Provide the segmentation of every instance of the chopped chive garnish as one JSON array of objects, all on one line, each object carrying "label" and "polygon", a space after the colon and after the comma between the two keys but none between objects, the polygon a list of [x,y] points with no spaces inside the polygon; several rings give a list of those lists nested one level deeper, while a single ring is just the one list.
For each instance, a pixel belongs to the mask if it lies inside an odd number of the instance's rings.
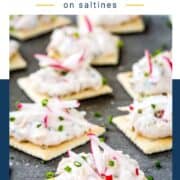
[{"label": "chopped chive garnish", "polygon": [[112,124],[113,116],[111,114],[108,118],[109,125],[110,124]]},{"label": "chopped chive garnish", "polygon": [[61,122],[62,120],[63,122],[64,118],[63,116],[59,116],[58,118]]},{"label": "chopped chive garnish", "polygon": [[87,157],[83,155],[81,156],[83,160],[87,161]]},{"label": "chopped chive garnish", "polygon": [[63,71],[60,73],[64,76],[69,72]]},{"label": "chopped chive garnish", "polygon": [[108,83],[107,79],[103,77],[102,80],[102,85],[106,85]]},{"label": "chopped chive garnish", "polygon": [[13,122],[15,121],[15,117],[10,117],[10,121]]},{"label": "chopped chive garnish", "polygon": [[74,32],[73,35],[75,38],[79,38],[80,36],[78,32]]},{"label": "chopped chive garnish", "polygon": [[74,165],[77,167],[81,167],[82,165],[80,162],[76,161],[75,160]]},{"label": "chopped chive garnish", "polygon": [[104,136],[100,136],[99,138],[100,142],[105,142],[105,137]]},{"label": "chopped chive garnish", "polygon": [[151,175],[147,176],[146,175],[147,180],[154,180],[153,176],[149,176]]},{"label": "chopped chive garnish", "polygon": [[154,57],[161,53],[163,50],[164,49],[160,48],[156,50],[150,55],[153,57]]},{"label": "chopped chive garnish", "polygon": [[16,31],[15,30],[15,28],[11,26],[10,28],[10,32]]},{"label": "chopped chive garnish", "polygon": [[157,169],[161,169],[162,167],[160,161],[156,161],[155,164],[155,165]]},{"label": "chopped chive garnish", "polygon": [[66,166],[64,169],[65,171],[69,173],[70,171],[71,173],[72,169],[70,166]]},{"label": "chopped chive garnish", "polygon": [[108,163],[109,166],[112,167],[116,164],[115,163],[113,160],[110,160]]},{"label": "chopped chive garnish", "polygon": [[172,28],[172,24],[170,20],[169,19],[166,23],[167,27],[171,29]]},{"label": "chopped chive garnish", "polygon": [[63,125],[59,125],[58,130],[60,132],[62,132],[64,130],[64,126]]},{"label": "chopped chive garnish", "polygon": [[47,106],[48,102],[48,99],[43,99],[41,102],[42,106]]},{"label": "chopped chive garnish", "polygon": [[37,124],[36,127],[39,128],[41,127],[41,124]]},{"label": "chopped chive garnish", "polygon": [[156,105],[155,104],[151,104],[152,109],[155,109],[156,107]]},{"label": "chopped chive garnish", "polygon": [[124,46],[124,42],[120,39],[116,42],[118,43],[116,44],[118,48],[122,48]]},{"label": "chopped chive garnish", "polygon": [[141,114],[142,114],[143,110],[142,112],[142,109],[138,109],[138,113]]},{"label": "chopped chive garnish", "polygon": [[45,173],[45,178],[48,179],[55,177],[55,172],[49,171]]},{"label": "chopped chive garnish", "polygon": [[98,118],[102,117],[102,116],[99,112],[95,112],[94,115],[94,117]]},{"label": "chopped chive garnish", "polygon": [[144,76],[147,77],[149,76],[149,73],[148,72],[144,72]]}]

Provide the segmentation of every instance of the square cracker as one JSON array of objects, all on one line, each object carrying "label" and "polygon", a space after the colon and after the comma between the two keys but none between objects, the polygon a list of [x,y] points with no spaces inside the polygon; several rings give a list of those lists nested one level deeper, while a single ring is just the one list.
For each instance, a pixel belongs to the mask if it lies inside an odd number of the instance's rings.
[{"label": "square cracker", "polygon": [[17,53],[10,58],[10,71],[16,71],[14,70],[24,69],[27,65],[27,63],[26,62],[20,54],[19,52]]},{"label": "square cracker", "polygon": [[124,73],[119,73],[117,76],[117,78],[127,92],[133,99],[138,99],[139,97],[139,95],[134,91],[130,81],[131,81],[132,76],[132,72],[122,72]]},{"label": "square cracker", "polygon": [[21,40],[26,40],[39,36],[37,35],[41,35],[47,33],[56,28],[70,24],[71,22],[69,18],[63,16],[59,16],[55,21],[47,24],[39,24],[36,28],[29,30],[25,31],[21,30],[16,30],[10,31],[10,35],[15,38]]},{"label": "square cracker", "polygon": [[[145,28],[145,25],[142,17],[140,16],[138,16],[129,21],[121,24],[113,25],[99,25],[103,28],[112,33],[125,34],[132,33],[143,32]],[[80,27],[81,24],[81,18],[83,17],[79,16],[78,17],[78,23]]]},{"label": "square cracker", "polygon": [[[78,93],[75,93],[63,96],[61,98],[66,100],[70,100],[74,99],[79,100],[90,98],[96,97],[101,95],[110,94],[112,93],[112,89],[111,87],[107,85],[104,85],[98,89],[87,89],[82,91]],[[51,98],[48,95],[44,94],[37,93],[32,87],[28,77],[24,77],[26,78],[21,78],[17,81],[20,88],[27,94],[29,98],[36,102],[40,102],[42,99],[47,98]]]},{"label": "square cracker", "polygon": [[106,30],[111,32],[114,33],[126,34],[131,33],[143,32],[145,28],[144,22],[141,16],[137,16],[139,17],[134,18],[131,20],[125,23],[120,24],[116,25],[108,26],[103,26]]},{"label": "square cracker", "polygon": [[[69,150],[75,148],[84,144],[88,142],[89,141],[89,137],[85,133],[83,136],[77,137],[65,142],[55,146],[45,147],[41,147],[43,146],[36,145],[30,142],[21,142],[17,141],[14,137],[10,137],[10,146],[23,152],[38,158],[44,160],[44,161],[48,161],[53,159],[65,153]],[[105,131],[106,130],[102,127],[95,125],[89,123],[91,128],[90,132],[95,134],[98,136],[102,135]]]},{"label": "square cracker", "polygon": [[146,154],[151,154],[166,151],[172,149],[172,137],[162,138],[156,139],[152,139],[144,137],[138,134],[130,128],[129,120],[128,119],[128,115],[123,115],[125,116],[120,116],[113,118],[113,122],[128,138],[139,148]]}]

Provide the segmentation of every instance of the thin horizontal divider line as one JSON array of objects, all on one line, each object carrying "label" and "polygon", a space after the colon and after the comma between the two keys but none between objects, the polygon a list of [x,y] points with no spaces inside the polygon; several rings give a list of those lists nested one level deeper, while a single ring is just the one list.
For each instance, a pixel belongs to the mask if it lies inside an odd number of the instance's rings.
[{"label": "thin horizontal divider line", "polygon": [[145,6],[143,5],[145,4],[142,4],[138,3],[140,4],[136,3],[136,4],[127,3],[126,6],[133,7],[138,7],[136,6],[141,7]]},{"label": "thin horizontal divider line", "polygon": [[55,6],[55,4],[47,3],[37,3],[36,6],[41,7],[51,7]]}]

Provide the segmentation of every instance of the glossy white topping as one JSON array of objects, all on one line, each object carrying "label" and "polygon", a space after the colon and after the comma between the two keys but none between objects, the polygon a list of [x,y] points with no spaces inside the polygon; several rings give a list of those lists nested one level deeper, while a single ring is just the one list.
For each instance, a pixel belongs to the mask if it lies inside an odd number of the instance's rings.
[{"label": "glossy white topping", "polygon": [[73,108],[78,106],[78,103],[75,101],[60,101],[57,99],[52,99],[48,101],[45,100],[40,103],[32,104],[22,103],[18,105],[19,109],[20,110],[16,111],[10,112],[10,136],[13,136],[16,140],[21,141],[28,141],[38,145],[43,145],[48,146],[57,145],[63,142],[82,135],[89,130],[90,126],[84,117],[85,112],[80,112]]},{"label": "glossy white topping", "polygon": [[165,92],[169,92],[171,91],[172,71],[172,64],[171,53],[167,51],[163,52],[156,56],[151,58],[151,56],[149,61],[147,56],[144,57],[133,65],[132,72],[133,70],[132,78],[131,82],[134,90],[139,94],[159,94]]},{"label": "glossy white topping", "polygon": [[91,57],[95,57],[96,56],[116,53],[117,49],[117,39],[116,39],[109,33],[99,28],[95,28],[93,32],[84,35],[80,33],[79,29],[78,29],[74,27],[67,27],[65,28],[59,29],[54,31],[51,37],[51,40],[49,44],[47,50],[49,54],[52,51],[56,52],[61,55],[59,56],[66,57],[73,54],[83,50]]},{"label": "glossy white topping", "polygon": [[[72,152],[69,152],[69,158],[64,158],[59,164],[56,174],[57,175],[55,179],[57,180],[61,180],[65,179],[72,180],[76,179],[79,180],[85,179],[90,180],[104,180],[108,179],[119,180],[144,180],[144,174],[140,169],[138,163],[127,155],[123,154],[121,151],[117,151],[113,149],[104,143],[100,142],[99,141],[96,137],[91,137],[91,153],[89,154],[82,153],[80,154],[76,154]],[[108,176],[112,178],[107,178]]]},{"label": "glossy white topping", "polygon": [[136,132],[146,137],[151,138],[162,138],[170,136],[172,136],[172,100],[171,96],[165,96],[159,95],[161,96],[155,96],[147,97],[140,101],[134,101],[134,102],[131,106],[133,107],[131,111],[130,112],[130,118],[132,125]]}]

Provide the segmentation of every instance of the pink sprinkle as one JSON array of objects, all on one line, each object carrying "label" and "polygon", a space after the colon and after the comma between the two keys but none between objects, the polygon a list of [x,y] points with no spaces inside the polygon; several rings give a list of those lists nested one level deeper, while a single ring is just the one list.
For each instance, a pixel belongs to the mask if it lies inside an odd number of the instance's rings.
[{"label": "pink sprinkle", "polygon": [[44,122],[45,128],[48,128],[48,116],[47,114],[44,118]]},{"label": "pink sprinkle", "polygon": [[170,58],[166,56],[164,56],[163,55],[164,61],[165,59],[168,64],[172,72],[173,65],[172,62]]},{"label": "pink sprinkle", "polygon": [[151,56],[149,51],[147,50],[145,50],[145,57],[147,58],[149,67],[149,74],[152,74],[152,68],[153,68]]},{"label": "pink sprinkle", "polygon": [[87,26],[88,32],[92,32],[93,30],[92,24],[87,16],[84,16],[84,20],[85,20]]},{"label": "pink sprinkle", "polygon": [[106,175],[105,178],[105,180],[113,180],[113,176],[111,175]]},{"label": "pink sprinkle", "polygon": [[135,171],[136,176],[139,176],[139,168],[136,168]]},{"label": "pink sprinkle", "polygon": [[132,112],[134,109],[133,105],[130,105],[129,108]]},{"label": "pink sprinkle", "polygon": [[22,109],[23,106],[22,103],[18,103],[17,106],[18,111],[19,110]]}]

